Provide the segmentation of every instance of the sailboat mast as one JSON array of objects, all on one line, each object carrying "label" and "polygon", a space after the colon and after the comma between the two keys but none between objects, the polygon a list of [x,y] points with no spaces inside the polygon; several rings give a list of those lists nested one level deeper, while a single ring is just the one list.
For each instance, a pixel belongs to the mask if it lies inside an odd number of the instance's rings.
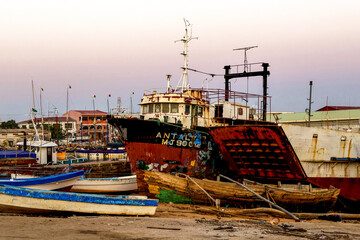
[{"label": "sailboat mast", "polygon": [[71,88],[70,85],[68,85],[67,90],[67,98],[66,107],[66,111],[67,115],[66,116],[66,123],[67,121],[66,126],[66,131],[67,141],[66,146],[68,146],[68,123],[69,115],[68,108],[68,104],[69,88]]},{"label": "sailboat mast", "polygon": [[34,129],[35,129],[35,138],[34,136],[35,141],[39,141],[40,140],[38,132],[36,126],[36,113],[37,111],[35,107],[35,100],[34,87],[33,80],[31,81],[32,83],[32,89],[33,103],[33,107],[30,112],[30,117],[32,121]]},{"label": "sailboat mast", "polygon": [[33,109],[35,109],[35,100],[34,91],[34,87],[33,80],[31,81],[32,83],[32,90],[33,104]]},{"label": "sailboat mast", "polygon": [[41,118],[42,124],[41,122],[42,126],[42,140],[44,140],[44,121],[43,117],[42,104],[42,94],[43,88],[40,88],[40,108]]}]

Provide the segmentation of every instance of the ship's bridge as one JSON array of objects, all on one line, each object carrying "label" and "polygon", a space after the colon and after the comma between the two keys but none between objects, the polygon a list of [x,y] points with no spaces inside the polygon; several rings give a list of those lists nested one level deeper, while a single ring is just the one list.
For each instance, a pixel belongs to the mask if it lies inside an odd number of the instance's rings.
[{"label": "ship's bridge", "polygon": [[229,124],[229,118],[233,121],[240,120],[254,120],[259,119],[258,113],[262,110],[248,106],[249,99],[255,99],[258,103],[263,96],[238,92],[221,90],[222,89],[190,89],[182,92],[168,91],[162,93],[155,90],[146,91],[141,101],[141,118],[146,120],[151,119],[157,119],[164,122],[177,124],[181,124],[185,127],[190,128],[197,126],[203,126],[207,127],[212,126],[226,125]]}]

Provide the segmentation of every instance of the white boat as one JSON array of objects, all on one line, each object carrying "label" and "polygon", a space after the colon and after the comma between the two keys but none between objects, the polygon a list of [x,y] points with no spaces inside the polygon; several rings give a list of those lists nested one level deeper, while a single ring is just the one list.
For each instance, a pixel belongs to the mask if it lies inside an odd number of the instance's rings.
[{"label": "white boat", "polygon": [[103,195],[93,194],[95,195],[86,194],[40,190],[10,186],[6,185],[0,185],[0,212],[35,213],[62,212],[70,212],[94,214],[128,215],[154,215],[158,204],[156,200],[143,199],[135,197],[125,196],[110,197]]},{"label": "white boat", "polygon": [[131,176],[127,176],[110,178],[88,178],[80,179],[76,181],[71,190],[72,192],[95,193],[107,193],[128,192],[133,191],[137,189],[136,174]]},{"label": "white boat", "polygon": [[33,189],[48,190],[54,190],[69,191],[79,178],[85,173],[82,169],[81,171],[71,172],[57,175],[53,175],[45,177],[37,177],[31,176],[31,177],[23,175],[18,176],[12,175],[16,178],[6,179],[0,179],[0,184],[10,185],[13,186],[24,187]]}]

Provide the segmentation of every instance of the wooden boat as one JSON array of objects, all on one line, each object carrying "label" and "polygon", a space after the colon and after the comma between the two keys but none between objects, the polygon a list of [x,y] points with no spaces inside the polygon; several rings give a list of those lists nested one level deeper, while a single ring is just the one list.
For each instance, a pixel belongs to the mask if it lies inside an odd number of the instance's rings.
[{"label": "wooden boat", "polygon": [[[196,203],[205,203],[210,201],[204,192],[197,186],[193,182],[194,181],[209,194],[215,199],[220,199],[221,201],[237,205],[249,203],[254,204],[264,203],[250,192],[234,183],[208,180],[202,180],[191,177],[192,181],[186,178],[175,175],[158,172],[146,171],[138,171],[137,174],[144,174],[140,178],[148,189],[150,196],[158,196],[160,200],[171,201],[172,195],[184,197]],[[273,201],[278,205],[293,210],[301,210],[309,208],[313,210],[329,210],[335,203],[340,192],[340,189],[321,189],[301,190],[294,188],[280,188],[268,185],[244,185],[258,194]],[[161,199],[163,197],[166,199]]]},{"label": "wooden boat", "polygon": [[49,176],[45,177],[29,178],[20,178],[4,179],[0,179],[0,184],[4,184],[12,186],[24,187],[33,189],[50,190],[54,190],[69,191],[77,180],[84,174],[83,170],[79,171],[62,174]]},{"label": "wooden boat", "polygon": [[62,212],[69,212],[93,214],[135,215],[154,215],[157,207],[157,201],[127,196],[110,197],[103,195],[84,194],[67,192],[61,192],[40,190],[4,185],[0,185],[0,211],[4,212],[37,213]]},{"label": "wooden boat", "polygon": [[71,190],[72,192],[95,193],[109,193],[128,192],[136,190],[137,186],[136,175],[128,176],[109,178],[86,178],[77,180],[73,186]]}]

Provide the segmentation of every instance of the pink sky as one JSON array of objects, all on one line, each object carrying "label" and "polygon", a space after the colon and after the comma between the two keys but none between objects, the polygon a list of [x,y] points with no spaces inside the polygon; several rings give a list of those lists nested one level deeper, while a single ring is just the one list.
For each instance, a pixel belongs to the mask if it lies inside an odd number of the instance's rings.
[{"label": "pink sky", "polygon": [[[231,49],[256,45],[260,46],[248,52],[248,62],[266,62],[270,63],[269,93],[272,97],[272,111],[302,111],[308,107],[309,81],[314,81],[313,93],[315,110],[324,106],[328,97],[330,105],[346,105],[359,106],[360,74],[360,2],[354,1],[218,1],[214,3],[207,1],[77,1],[0,1],[0,75],[1,85],[0,118],[4,120],[15,119],[19,121],[28,119],[29,110],[32,106],[31,79],[35,80],[36,104],[39,109],[39,88],[43,88],[43,110],[46,115],[56,107],[61,115],[66,109],[66,87],[71,84],[69,109],[92,109],[92,96],[96,94],[96,109],[106,111],[106,96],[111,93],[110,106],[115,107],[117,97],[121,97],[123,107],[130,107],[130,92],[134,92],[133,101],[135,110],[140,110],[137,106],[145,89],[166,86],[166,74],[172,74],[172,85],[176,84],[181,75],[182,57],[182,44],[173,42],[184,35],[183,17],[193,23],[193,35],[200,38],[190,43],[189,67],[203,71],[222,74],[224,65],[241,64],[244,55]],[[192,73],[189,77],[191,86],[200,87],[206,76]],[[261,94],[261,79],[250,81],[249,90]],[[245,91],[246,81],[238,80],[232,84],[233,90]],[[217,77],[208,86],[223,88],[224,79]]]}]

